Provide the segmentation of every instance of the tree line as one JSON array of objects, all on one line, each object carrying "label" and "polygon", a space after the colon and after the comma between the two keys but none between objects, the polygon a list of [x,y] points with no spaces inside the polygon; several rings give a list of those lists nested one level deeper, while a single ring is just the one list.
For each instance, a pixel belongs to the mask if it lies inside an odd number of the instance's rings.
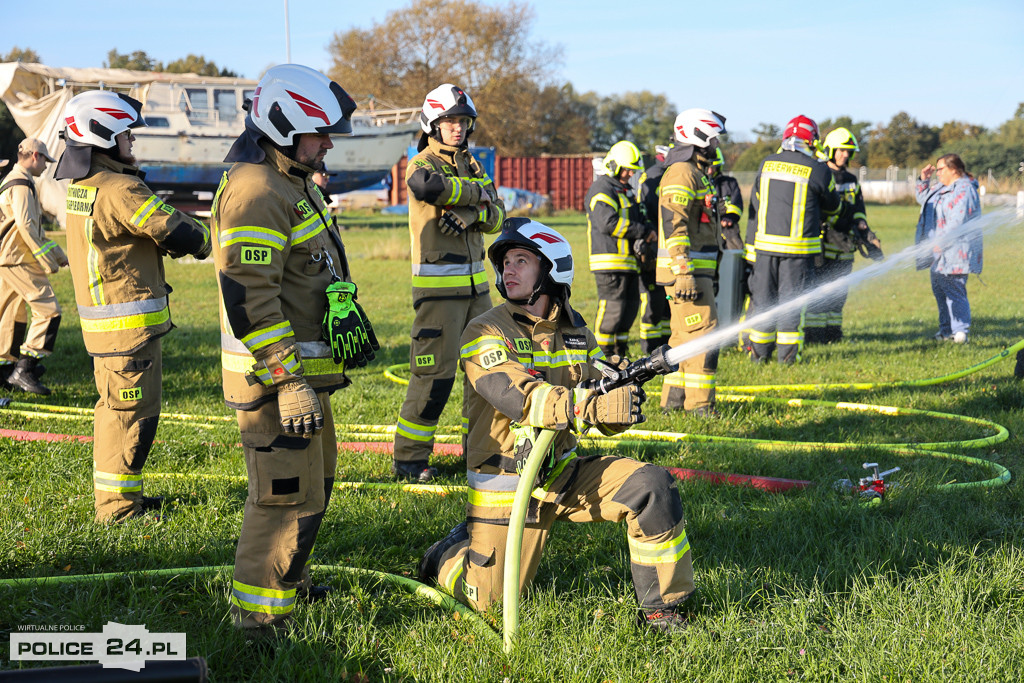
[{"label": "tree line", "polygon": [[[517,0],[493,6],[474,0],[414,0],[371,26],[336,32],[326,49],[332,62],[327,74],[345,87],[357,100],[374,102],[376,106],[419,107],[424,94],[443,82],[453,82],[469,91],[481,115],[472,142],[496,148],[503,157],[599,153],[623,138],[635,142],[651,160],[656,146],[670,143],[676,107],[664,94],[644,90],[608,95],[577,91],[571,83],[557,78],[562,49],[531,38],[535,15],[530,3]],[[939,153],[956,152],[975,173],[991,172],[1002,177],[1018,175],[1024,147],[1024,106],[1022,102],[1012,118],[992,130],[968,122],[950,121],[935,127],[920,122],[906,112],[899,112],[886,123],[874,124],[844,116],[818,121],[823,135],[837,126],[847,126],[857,137],[861,148],[852,163],[877,168],[923,166]],[[140,50],[123,54],[112,48],[102,66],[214,76],[239,76],[197,54],[164,64]],[[733,141],[723,136],[726,167],[735,171],[756,170],[761,160],[777,149],[783,131],[780,123],[761,123],[754,129],[755,141]],[[10,141],[10,114],[0,104],[0,154],[7,159],[17,143]],[[2,61],[42,61],[34,50],[15,47]]]}]

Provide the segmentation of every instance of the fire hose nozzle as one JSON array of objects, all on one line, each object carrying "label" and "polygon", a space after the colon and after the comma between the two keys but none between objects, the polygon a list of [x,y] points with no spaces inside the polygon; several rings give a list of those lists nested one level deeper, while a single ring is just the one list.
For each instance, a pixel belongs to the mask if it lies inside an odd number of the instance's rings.
[{"label": "fire hose nozzle", "polygon": [[648,356],[632,363],[617,373],[617,377],[607,375],[597,383],[596,390],[603,394],[630,383],[640,386],[657,376],[667,374],[676,370],[677,366],[669,364],[666,358],[666,353],[671,349],[667,344],[661,346]]}]

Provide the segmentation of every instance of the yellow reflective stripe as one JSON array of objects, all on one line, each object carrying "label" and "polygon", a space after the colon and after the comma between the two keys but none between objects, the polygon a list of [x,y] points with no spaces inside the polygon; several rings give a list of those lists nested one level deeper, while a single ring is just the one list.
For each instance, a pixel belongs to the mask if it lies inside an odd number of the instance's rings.
[{"label": "yellow reflective stripe", "polygon": [[37,258],[44,255],[53,250],[57,246],[56,243],[51,240],[46,240],[48,241],[43,242],[39,249],[33,252],[33,256]]},{"label": "yellow reflective stripe", "polygon": [[170,317],[169,309],[165,307],[161,311],[102,319],[80,319],[81,328],[83,332],[106,332],[126,330],[159,325],[169,321]]},{"label": "yellow reflective stripe", "polygon": [[618,211],[618,204],[608,195],[604,193],[596,193],[591,199],[589,208],[592,212],[598,202],[606,203],[607,204]]},{"label": "yellow reflective stripe", "polygon": [[268,246],[282,251],[287,243],[287,236],[275,230],[258,226],[241,226],[222,231],[219,236],[219,241],[222,248],[241,242]]},{"label": "yellow reflective stripe", "polygon": [[683,185],[664,185],[659,188],[663,197],[667,195],[683,195],[687,200],[696,198],[698,195],[702,195],[706,193],[705,189],[696,192],[690,187]]},{"label": "yellow reflective stripe", "polygon": [[102,287],[103,280],[99,267],[99,253],[93,242],[93,232],[94,222],[92,218],[86,218],[84,228],[86,237],[88,244],[87,263],[87,267],[89,279],[88,286],[90,297],[94,305],[98,306],[107,304],[105,298]]},{"label": "yellow reflective stripe", "polygon": [[574,364],[584,364],[588,362],[588,353],[582,349],[578,350],[567,349],[557,352],[553,357],[542,352],[535,352],[533,356],[533,361],[536,367],[562,367]]},{"label": "yellow reflective stripe", "polygon": [[130,223],[138,227],[143,227],[153,213],[158,208],[164,203],[154,194],[149,197],[136,211],[130,219]]},{"label": "yellow reflective stripe", "polygon": [[755,329],[750,329],[745,331],[747,332],[751,342],[765,344],[773,342],[776,340],[776,334],[774,331],[770,332],[762,332]]},{"label": "yellow reflective stripe", "polygon": [[494,234],[500,230],[505,219],[506,214],[501,204],[493,203],[491,205],[491,210],[497,212],[496,215],[495,224],[493,228],[489,228],[485,231],[485,234]]},{"label": "yellow reflective stripe", "polygon": [[451,191],[452,195],[450,199],[447,203],[452,205],[456,204],[461,197],[462,191],[462,180],[456,176],[448,176],[452,183],[452,187]]},{"label": "yellow reflective stripe", "polygon": [[589,260],[590,270],[628,270],[632,271],[638,268],[635,256],[630,255],[628,256],[616,254],[591,254]]},{"label": "yellow reflective stripe", "polygon": [[790,236],[794,239],[799,239],[803,233],[804,216],[806,211],[806,206],[808,185],[805,183],[799,183],[794,186],[794,192],[790,231]]},{"label": "yellow reflective stripe", "polygon": [[423,425],[417,424],[400,417],[396,426],[396,434],[403,436],[412,440],[424,442],[429,441],[434,438],[437,426]]},{"label": "yellow reflective stripe", "polygon": [[295,588],[284,591],[252,586],[233,579],[231,603],[248,611],[269,614],[288,614],[293,611],[296,594]]},{"label": "yellow reflective stripe", "polygon": [[777,345],[798,345],[804,340],[804,334],[801,332],[785,332],[779,331],[777,334]]},{"label": "yellow reflective stripe", "polygon": [[94,489],[102,491],[116,493],[139,492],[143,491],[143,477],[141,473],[137,474],[123,474],[102,472],[94,469]]},{"label": "yellow reflective stripe", "polygon": [[221,362],[224,369],[229,372],[244,374],[252,370],[255,364],[255,359],[250,355],[240,355],[223,351],[221,352]]},{"label": "yellow reflective stripe", "polygon": [[499,346],[504,349],[508,347],[503,337],[486,335],[477,338],[463,345],[460,350],[460,356],[464,358],[469,358],[478,353],[495,346]]},{"label": "yellow reflective stripe", "polygon": [[482,272],[469,275],[445,276],[412,275],[412,286],[419,288],[445,288],[450,287],[473,286],[487,282],[487,276],[486,272]]},{"label": "yellow reflective stripe", "polygon": [[448,574],[442,583],[449,592],[453,594],[455,593],[455,586],[464,569],[464,562],[461,561],[456,563],[452,570]]},{"label": "yellow reflective stripe", "polygon": [[755,240],[754,248],[758,250],[792,254],[810,255],[820,253],[821,247],[821,241],[819,237],[803,238],[792,238],[774,235],[758,234]]},{"label": "yellow reflective stripe", "polygon": [[715,269],[717,266],[717,260],[713,259],[691,259],[691,269]]},{"label": "yellow reflective stripe", "polygon": [[637,564],[646,565],[652,565],[674,563],[684,556],[690,549],[690,545],[684,531],[681,535],[669,541],[661,543],[645,543],[628,537],[628,542],[631,561]]},{"label": "yellow reflective stripe", "polygon": [[[269,369],[264,362],[255,366],[254,374],[261,383],[266,386],[273,386],[274,381]],[[281,361],[282,367],[294,376],[301,367],[294,354],[290,353]]]},{"label": "yellow reflective stripe", "polygon": [[684,385],[686,388],[701,389],[714,389],[716,384],[715,375],[709,375],[693,373],[684,373]]},{"label": "yellow reflective stripe", "polygon": [[288,320],[265,328],[257,330],[239,340],[252,352],[286,338],[295,336]]},{"label": "yellow reflective stripe", "polygon": [[513,503],[515,495],[515,491],[486,491],[470,488],[468,491],[468,504],[479,507],[511,507]]},{"label": "yellow reflective stripe", "polygon": [[738,205],[728,202],[725,203],[726,214],[735,214],[740,215],[742,212]]},{"label": "yellow reflective stripe", "polygon": [[673,247],[683,247],[688,249],[691,246],[689,237],[686,235],[679,235],[670,237],[665,240],[665,248],[670,249]]},{"label": "yellow reflective stripe", "polygon": [[526,423],[532,426],[543,427],[547,399],[553,390],[553,386],[549,384],[544,384],[539,388],[534,390],[530,395],[531,405],[530,411]]},{"label": "yellow reflective stripe", "polygon": [[292,245],[298,245],[312,238],[317,235],[325,229],[323,222],[319,214],[315,214],[314,216],[298,225],[291,228],[292,240]]}]

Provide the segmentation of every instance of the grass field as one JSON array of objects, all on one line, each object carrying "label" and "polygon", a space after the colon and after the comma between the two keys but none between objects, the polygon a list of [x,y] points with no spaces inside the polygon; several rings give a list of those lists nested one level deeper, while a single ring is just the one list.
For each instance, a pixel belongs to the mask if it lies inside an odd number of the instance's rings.
[{"label": "grass field", "polygon": [[[713,422],[660,414],[653,399],[645,429],[778,440],[863,444],[852,451],[782,448],[769,451],[728,443],[684,443],[665,448],[624,448],[626,454],[665,465],[812,480],[812,488],[780,494],[692,481],[680,485],[699,590],[689,604],[691,626],[684,635],[662,636],[637,630],[623,526],[610,524],[556,526],[533,587],[523,599],[520,647],[507,657],[475,625],[374,579],[321,571],[316,578],[337,588],[325,602],[298,607],[292,638],[273,655],[247,650],[227,617],[229,570],[0,588],[0,628],[5,634],[26,626],[77,625],[98,633],[107,621],[146,625],[152,633],[187,633],[187,656],[205,656],[215,681],[454,681],[1010,681],[1024,676],[1024,493],[1021,486],[1024,383],[1012,377],[1012,359],[948,383],[927,387],[800,393],[800,397],[939,411],[992,420],[1009,429],[1009,440],[979,449],[952,451],[996,461],[1014,473],[1008,487],[939,491],[938,484],[987,479],[986,469],[937,457],[896,455],[872,444],[967,440],[992,433],[982,427],[928,417],[840,411],[828,406],[792,407],[769,402],[720,403],[721,419]],[[91,449],[88,443],[0,440],[0,576],[5,579],[232,565],[246,490],[244,481],[191,475],[244,475],[235,423],[199,424],[163,419],[147,469],[147,493],[168,496],[171,512],[160,523],[92,524]],[[752,366],[735,348],[722,351],[718,385],[836,382],[888,382],[944,375],[992,357],[1024,336],[1019,223],[987,238],[984,274],[968,284],[975,319],[968,345],[935,342],[936,314],[926,272],[895,271],[853,292],[846,309],[845,342],[805,350],[803,363],[789,368]],[[338,490],[333,494],[313,561],[412,576],[421,551],[463,517],[465,495],[429,496],[397,492]],[[405,391],[381,375],[385,366],[408,361],[409,275],[404,228],[352,228],[343,233],[361,296],[383,346],[374,365],[351,373],[355,384],[332,398],[337,423],[392,425]],[[167,262],[175,330],[164,339],[164,412],[230,416],[221,399],[215,279],[212,263]],[[95,392],[66,270],[54,278],[66,315],[45,381],[55,392],[47,399],[14,394],[16,401],[91,408]],[[899,484],[878,507],[865,506],[833,490],[832,481],[862,476],[861,462],[904,468],[891,479]],[[589,320],[597,309],[593,279],[586,271],[584,219],[561,215],[547,221],[572,239],[578,257],[574,304]],[[868,216],[890,254],[912,242],[916,208],[869,206]],[[91,436],[91,420],[20,416],[0,409],[0,425],[9,429]],[[389,455],[342,452],[338,480],[389,482]],[[464,467],[451,456],[436,459],[445,479],[464,484]],[[460,381],[441,424],[458,425]],[[18,668],[4,652],[0,669]],[[500,627],[500,611],[486,615]],[[190,476],[161,479],[155,472]]]}]

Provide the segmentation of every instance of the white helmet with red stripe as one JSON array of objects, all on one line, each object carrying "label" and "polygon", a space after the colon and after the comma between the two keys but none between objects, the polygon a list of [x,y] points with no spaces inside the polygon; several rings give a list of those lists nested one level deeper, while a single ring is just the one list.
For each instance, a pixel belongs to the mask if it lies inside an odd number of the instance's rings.
[{"label": "white helmet with red stripe", "polygon": [[285,64],[270,68],[259,81],[248,108],[248,118],[252,125],[278,146],[287,147],[297,142],[296,136],[303,134],[324,134],[339,135],[352,133],[351,116],[357,105],[340,85],[314,69],[296,64]]},{"label": "white helmet with red stripe", "polygon": [[555,230],[541,223],[525,217],[513,217],[505,220],[500,233],[488,250],[488,256],[494,268],[496,276],[496,287],[503,298],[509,299],[503,280],[503,261],[506,253],[512,248],[522,248],[537,254],[541,260],[541,274],[530,298],[524,301],[513,300],[513,303],[534,303],[540,295],[545,294],[568,297],[574,276],[574,266],[571,248],[567,240]]},{"label": "white helmet with red stripe", "polygon": [[115,147],[117,135],[131,128],[147,126],[141,115],[142,103],[124,94],[99,90],[80,93],[71,99],[64,108],[65,140],[74,143],[108,149]]},{"label": "white helmet with red stripe", "polygon": [[725,117],[709,109],[692,108],[683,111],[677,115],[674,124],[674,136],[677,143],[690,145],[700,148],[706,148],[711,144],[711,140],[726,132],[725,127]]},{"label": "white helmet with red stripe", "polygon": [[471,120],[468,132],[472,132],[478,114],[472,99],[464,90],[450,83],[445,83],[432,90],[426,96],[421,111],[420,123],[422,131],[428,135],[432,133],[435,122],[441,117],[468,116]]}]

